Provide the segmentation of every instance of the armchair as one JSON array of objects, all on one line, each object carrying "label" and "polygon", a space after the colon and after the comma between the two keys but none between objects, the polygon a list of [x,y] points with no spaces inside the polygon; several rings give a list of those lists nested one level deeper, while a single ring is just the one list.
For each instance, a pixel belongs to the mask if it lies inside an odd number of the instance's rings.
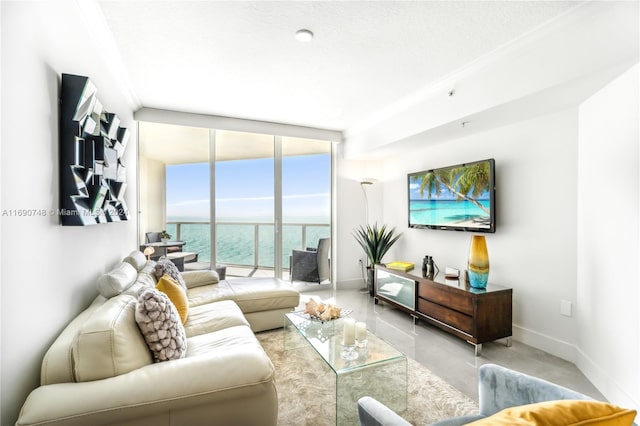
[{"label": "armchair", "polygon": [[[481,365],[479,372],[479,414],[442,420],[433,424],[432,426],[460,426],[490,416],[506,408],[547,401],[564,400],[592,400],[592,398],[574,391],[546,381],[493,364]],[[376,400],[370,397],[362,397],[357,404],[360,426],[410,426],[410,423]]]},{"label": "armchair", "polygon": [[321,283],[330,279],[330,262],[329,255],[331,243],[329,238],[323,238],[319,240],[317,249],[297,250],[292,250],[292,255],[290,259],[291,276],[291,281],[295,280]]}]

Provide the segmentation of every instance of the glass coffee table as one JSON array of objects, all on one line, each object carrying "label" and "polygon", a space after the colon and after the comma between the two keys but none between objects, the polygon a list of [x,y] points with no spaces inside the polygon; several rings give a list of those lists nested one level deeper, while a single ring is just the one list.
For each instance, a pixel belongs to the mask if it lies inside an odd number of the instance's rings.
[{"label": "glass coffee table", "polygon": [[330,391],[335,391],[335,417],[337,425],[351,425],[358,424],[357,401],[361,396],[370,396],[380,401],[396,412],[401,413],[407,409],[407,361],[406,356],[367,330],[367,347],[356,347],[357,358],[353,360],[343,359],[343,353],[345,348],[342,344],[344,318],[323,322],[308,317],[301,312],[284,314],[284,351],[311,347],[335,375],[335,388]]}]

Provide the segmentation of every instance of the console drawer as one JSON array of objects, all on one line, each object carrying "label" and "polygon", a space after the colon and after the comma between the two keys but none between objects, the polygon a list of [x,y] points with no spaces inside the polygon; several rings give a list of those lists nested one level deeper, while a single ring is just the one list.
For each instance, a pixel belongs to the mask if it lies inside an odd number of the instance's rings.
[{"label": "console drawer", "polygon": [[419,297],[448,307],[457,311],[462,312],[468,315],[473,315],[473,305],[471,297],[465,294],[458,294],[455,292],[449,291],[432,285],[420,283],[419,286],[418,293]]},{"label": "console drawer", "polygon": [[440,321],[469,334],[472,334],[473,326],[473,321],[471,316],[462,313],[431,302],[421,298],[418,298],[418,311]]}]

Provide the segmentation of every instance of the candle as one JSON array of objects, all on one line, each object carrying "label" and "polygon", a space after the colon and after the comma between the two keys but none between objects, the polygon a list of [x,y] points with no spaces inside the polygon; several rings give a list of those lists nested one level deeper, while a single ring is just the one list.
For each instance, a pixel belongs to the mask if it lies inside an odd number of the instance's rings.
[{"label": "candle", "polygon": [[343,344],[346,346],[355,345],[355,320],[351,318],[345,318],[343,323],[344,325]]},{"label": "candle", "polygon": [[356,340],[363,340],[367,338],[367,324],[366,324],[362,322],[357,322],[356,325]]},{"label": "candle", "polygon": [[364,322],[356,322],[355,327],[355,331],[357,343],[358,347],[362,348],[366,348],[367,346],[367,334],[366,323]]},{"label": "candle", "polygon": [[362,322],[356,322],[355,325],[355,337],[357,341],[361,342],[367,339],[367,334],[366,323]]}]

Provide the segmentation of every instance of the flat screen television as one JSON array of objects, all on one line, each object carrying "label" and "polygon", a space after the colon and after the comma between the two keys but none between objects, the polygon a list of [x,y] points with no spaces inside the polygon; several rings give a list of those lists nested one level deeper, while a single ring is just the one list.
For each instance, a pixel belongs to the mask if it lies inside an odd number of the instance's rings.
[{"label": "flat screen television", "polygon": [[422,228],[491,233],[495,232],[495,159],[488,159],[480,161],[423,171],[408,174],[408,224],[410,228]]}]

